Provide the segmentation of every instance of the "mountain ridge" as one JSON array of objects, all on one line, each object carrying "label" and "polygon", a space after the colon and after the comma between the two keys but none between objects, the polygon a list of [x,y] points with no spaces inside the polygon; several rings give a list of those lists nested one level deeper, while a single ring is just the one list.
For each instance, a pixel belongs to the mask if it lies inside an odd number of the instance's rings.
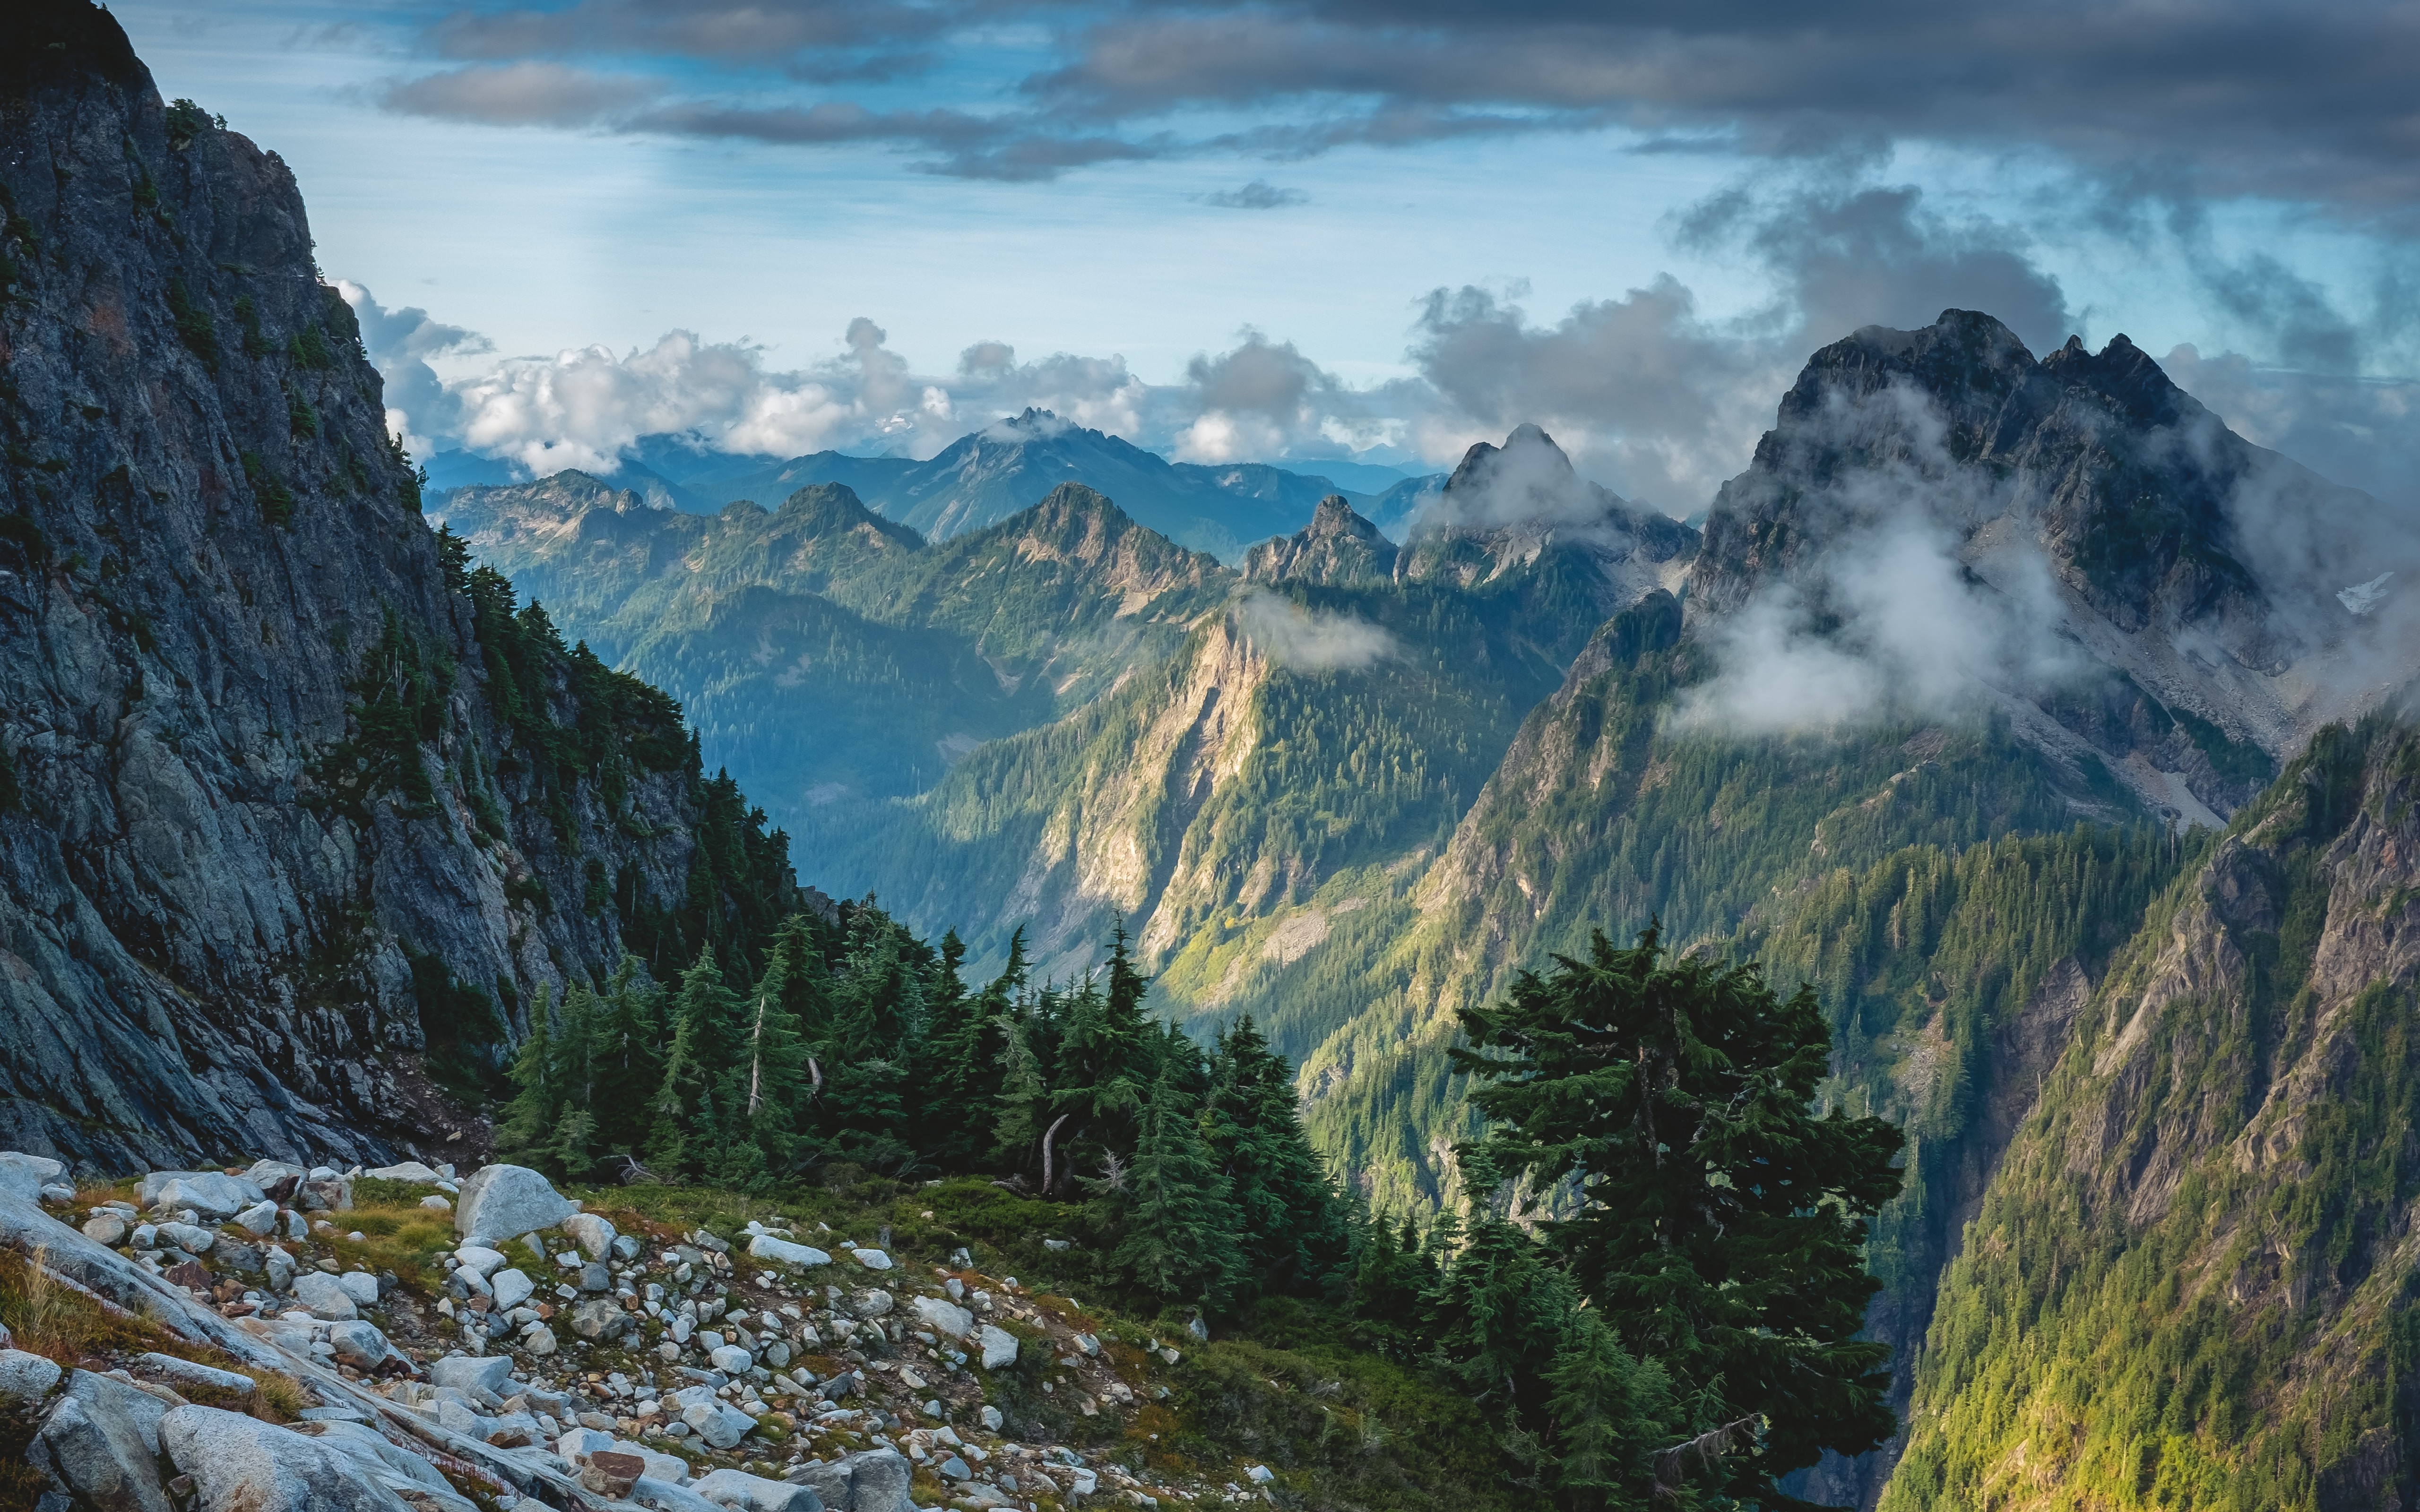
[{"label": "mountain ridge", "polygon": [[318,278],[300,192],[285,163],[182,102],[167,104],[105,10],[47,4],[0,21],[0,95],[14,149],[0,162],[11,272],[0,313],[9,379],[0,397],[10,463],[0,476],[0,623],[12,654],[0,661],[0,1143],[106,1164],[175,1164],[238,1149],[368,1159],[407,1145],[472,1149],[485,1136],[435,1081],[448,1064],[471,1077],[523,1023],[532,995],[632,948],[695,951],[688,898],[716,899],[722,883],[698,835],[726,825],[732,859],[794,889],[779,839],[703,773],[671,701],[570,649],[495,576],[470,573],[423,522],[412,470],[387,440],[380,383],[343,298]]}]

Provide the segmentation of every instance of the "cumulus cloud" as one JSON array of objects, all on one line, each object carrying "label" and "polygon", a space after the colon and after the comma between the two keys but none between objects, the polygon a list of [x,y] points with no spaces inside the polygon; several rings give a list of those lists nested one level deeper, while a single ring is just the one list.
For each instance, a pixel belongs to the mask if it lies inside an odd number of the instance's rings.
[{"label": "cumulus cloud", "polygon": [[1522,306],[1478,287],[1435,291],[1423,301],[1410,353],[1441,402],[1418,417],[1415,445],[1427,455],[1452,455],[1472,441],[1530,421],[1550,428],[1579,466],[1627,497],[1682,516],[1704,504],[1723,479],[1739,471],[1791,370],[1803,358],[1759,335],[1702,320],[1689,290],[1668,276],[1617,299],[1580,303],[1553,325],[1532,325]]},{"label": "cumulus cloud", "polygon": [[382,376],[388,427],[417,455],[426,456],[435,449],[430,438],[458,436],[460,426],[460,404],[429,364],[430,358],[453,354],[472,355],[493,350],[487,338],[463,328],[437,321],[419,306],[407,306],[390,310],[379,303],[366,286],[340,278],[334,285],[355,314],[365,350]]},{"label": "cumulus cloud", "polygon": [[1680,218],[1680,242],[1701,253],[1744,252],[1776,281],[1777,296],[1768,317],[1786,331],[1784,341],[1792,347],[1820,345],[1868,324],[1907,329],[1928,324],[1945,308],[1970,308],[1993,314],[2039,352],[2053,348],[2076,328],[2057,281],[2032,263],[2024,231],[1982,219],[1951,220],[1930,211],[1916,187],[1866,184],[1795,180],[1739,187],[1712,196]]},{"label": "cumulus cloud", "polygon": [[1383,627],[1350,615],[1308,609],[1265,589],[1253,589],[1239,601],[1233,611],[1235,625],[1252,646],[1284,667],[1306,671],[1359,670],[1399,655],[1398,644]]},{"label": "cumulus cloud", "polygon": [[[2022,229],[1936,213],[1912,187],[1869,182],[1832,168],[1778,187],[1752,183],[1715,196],[1674,222],[1682,239],[1720,240],[1771,283],[1772,300],[1738,317],[1709,318],[1689,288],[1669,276],[1545,319],[1531,316],[1513,289],[1435,289],[1414,304],[1406,355],[1415,376],[1362,387],[1347,383],[1295,344],[1247,328],[1228,349],[1196,355],[1174,383],[1146,383],[1118,356],[1058,352],[1028,361],[1004,342],[974,341],[943,371],[922,370],[868,318],[850,323],[836,359],[786,373],[768,369],[755,349],[675,331],[646,351],[568,350],[548,360],[515,359],[480,377],[441,385],[426,358],[481,349],[477,338],[412,310],[393,312],[398,335],[365,290],[354,299],[405,430],[543,469],[603,465],[639,435],[694,430],[723,451],[789,455],[830,447],[928,456],[963,433],[1032,409],[1193,462],[1290,461],[1315,471],[1318,460],[1366,455],[1450,469],[1471,444],[1533,423],[1552,432],[1581,475],[1636,502],[1687,517],[1745,467],[1781,394],[1812,350],[1871,322],[1913,329],[1952,307],[1984,310],[2010,322],[2038,352],[2050,350],[2075,323],[2056,280],[2037,267]],[[2253,439],[2388,500],[2412,497],[2419,444],[2413,384],[2315,376],[2184,347],[2170,356],[2179,381]],[[2323,353],[2348,321],[2290,289],[2265,296],[2279,343]],[[2383,296],[2370,332],[2393,325]]]}]

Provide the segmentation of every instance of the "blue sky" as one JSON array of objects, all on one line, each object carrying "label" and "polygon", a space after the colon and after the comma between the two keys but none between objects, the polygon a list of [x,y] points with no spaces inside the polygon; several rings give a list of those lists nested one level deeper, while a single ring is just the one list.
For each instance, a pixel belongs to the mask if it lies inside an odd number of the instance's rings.
[{"label": "blue sky", "polygon": [[2104,5],[2012,30],[1990,8],[1842,4],[1811,28],[1794,7],[1458,7],[1424,0],[1196,7],[613,0],[486,8],[171,1],[114,8],[168,97],[194,97],[295,167],[328,274],[349,284],[403,427],[421,451],[469,444],[536,467],[592,463],[647,429],[690,428],[733,450],[933,449],[1000,412],[1038,402],[1184,456],[1282,460],[1354,454],[1424,468],[1525,418],[1546,423],[1604,482],[1683,514],[1737,468],[1806,351],[1869,320],[1912,325],[1954,303],[1998,313],[2035,347],[2128,333],[2247,434],[2384,496],[2413,499],[2420,267],[2412,258],[2420,116],[2381,54],[2420,39],[2410,6]]}]

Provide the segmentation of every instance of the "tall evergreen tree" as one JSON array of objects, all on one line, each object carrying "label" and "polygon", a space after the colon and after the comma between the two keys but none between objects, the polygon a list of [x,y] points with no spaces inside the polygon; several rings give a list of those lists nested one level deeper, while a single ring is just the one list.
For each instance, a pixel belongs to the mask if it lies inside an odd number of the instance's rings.
[{"label": "tall evergreen tree", "polygon": [[923,1112],[918,1129],[920,1145],[928,1157],[946,1169],[969,1169],[990,1153],[997,1140],[1008,1026],[1028,975],[1021,927],[1012,934],[1008,963],[1001,974],[978,995],[967,995],[957,975],[966,949],[954,931],[944,935],[939,951],[942,968],[930,1008],[917,1080],[923,1092]]},{"label": "tall evergreen tree", "polygon": [[684,973],[673,1006],[673,1040],[648,1144],[648,1164],[665,1177],[762,1170],[762,1151],[754,1151],[754,1159],[733,1146],[748,1143],[742,1117],[734,1106],[744,1037],[739,1001],[727,986],[711,949],[702,948],[695,964]]},{"label": "tall evergreen tree", "polygon": [[1817,1085],[1826,1072],[1831,1037],[1810,991],[1780,1000],[1755,966],[1667,958],[1654,927],[1622,950],[1596,933],[1586,959],[1558,958],[1551,975],[1522,973],[1503,1000],[1461,1014],[1471,1047],[1456,1059],[1482,1084],[1472,1096],[1490,1126],[1462,1151],[1475,1179],[1522,1182],[1528,1209],[1561,1214],[1543,1229],[1606,1324],[1666,1368],[1699,1429],[1754,1416],[1762,1423],[1761,1453],[1728,1457],[1715,1473],[1724,1493],[1757,1504],[1784,1504],[1773,1479],[1815,1462],[1824,1449],[1854,1455],[1881,1443],[1896,1427],[1885,1399],[1886,1346],[1857,1339],[1874,1283],[1864,1268],[1866,1225],[1899,1187],[1900,1131],[1882,1119],[1812,1112]]},{"label": "tall evergreen tree", "polygon": [[1345,1244],[1343,1213],[1301,1123],[1291,1065],[1274,1052],[1248,1016],[1218,1037],[1211,1061],[1208,1138],[1232,1186],[1240,1219],[1247,1271],[1256,1286],[1280,1290],[1343,1262]]},{"label": "tall evergreen tree", "polygon": [[1162,1298],[1187,1301],[1213,1311],[1224,1308],[1243,1273],[1244,1259],[1236,1236],[1238,1218],[1226,1180],[1199,1127],[1200,1103],[1186,1097],[1174,1076],[1164,1078],[1142,1103],[1140,1137],[1130,1164],[1117,1176],[1107,1175],[1093,1183],[1109,1208],[1108,1220],[1124,1237],[1112,1252],[1109,1263],[1128,1284]]},{"label": "tall evergreen tree", "polygon": [[588,1107],[597,1120],[591,1145],[602,1156],[636,1158],[648,1136],[650,1109],[663,1084],[666,1026],[662,992],[635,956],[626,954],[606,983],[594,1031],[593,1092]]},{"label": "tall evergreen tree", "polygon": [[1126,1159],[1137,1148],[1143,1107],[1160,1072],[1162,1040],[1142,1011],[1148,980],[1134,968],[1127,932],[1121,919],[1114,929],[1111,957],[1105,974],[1086,978],[1066,1002],[1050,1101],[1052,1119],[1043,1136],[1056,1184],[1078,1165],[1094,1166],[1107,1154]]},{"label": "tall evergreen tree", "polygon": [[551,984],[541,984],[530,1012],[530,1032],[517,1051],[507,1073],[517,1088],[495,1130],[498,1153],[544,1160],[543,1150],[562,1112],[564,1095],[556,1061]]}]

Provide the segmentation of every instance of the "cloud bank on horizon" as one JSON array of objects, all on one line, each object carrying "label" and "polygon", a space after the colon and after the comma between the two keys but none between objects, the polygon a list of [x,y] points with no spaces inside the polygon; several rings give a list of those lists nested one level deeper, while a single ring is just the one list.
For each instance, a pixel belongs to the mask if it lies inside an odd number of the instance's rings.
[{"label": "cloud bank on horizon", "polygon": [[[458,8],[420,24],[411,62],[365,92],[385,112],[464,125],[816,149],[890,147],[915,175],[1031,183],[1120,162],[1215,159],[1286,163],[1354,147],[1412,153],[1452,141],[1608,133],[1636,154],[1716,154],[1745,165],[1737,182],[1667,225],[1674,250],[1738,264],[1774,292],[1762,307],[1713,318],[1699,292],[1671,274],[1551,314],[1532,314],[1518,283],[1436,287],[1416,305],[1398,378],[1357,386],[1337,376],[1346,362],[1250,332],[1170,382],[1147,383],[1113,353],[1025,357],[972,330],[954,366],[891,349],[876,316],[852,322],[839,358],[775,373],[747,346],[671,331],[647,350],[571,349],[441,382],[430,357],[462,367],[480,339],[355,290],[404,430],[424,445],[460,445],[536,469],[604,465],[638,434],[689,429],[734,452],[932,451],[997,416],[1034,405],[1187,459],[1304,461],[1357,455],[1432,468],[1525,420],[1552,429],[1585,472],[1629,497],[1686,515],[1739,468],[1805,355],[1863,324],[1922,325],[1947,306],[1989,310],[2042,352],[2075,330],[2104,339],[2123,315],[2080,303],[2026,225],[2085,224],[2170,258],[2244,352],[2204,341],[2169,351],[2171,371],[2249,437],[2381,497],[2420,497],[2420,386],[2395,375],[2420,369],[2420,286],[2405,272],[2420,224],[2420,102],[2408,86],[2420,8],[2359,0],[2056,1],[2018,14],[1982,1],[1852,0],[1820,14],[1766,0],[1724,7],[1451,4],[1451,0],[1285,0],[1183,6],[996,0],[571,0]],[[2212,208],[2251,199],[2340,228],[2374,265],[2352,295],[2214,233]],[[1892,178],[1894,155],[1914,147],[2008,164],[2014,215],[1991,219]],[[1259,173],[1202,204],[1285,213],[1308,196]]]}]

